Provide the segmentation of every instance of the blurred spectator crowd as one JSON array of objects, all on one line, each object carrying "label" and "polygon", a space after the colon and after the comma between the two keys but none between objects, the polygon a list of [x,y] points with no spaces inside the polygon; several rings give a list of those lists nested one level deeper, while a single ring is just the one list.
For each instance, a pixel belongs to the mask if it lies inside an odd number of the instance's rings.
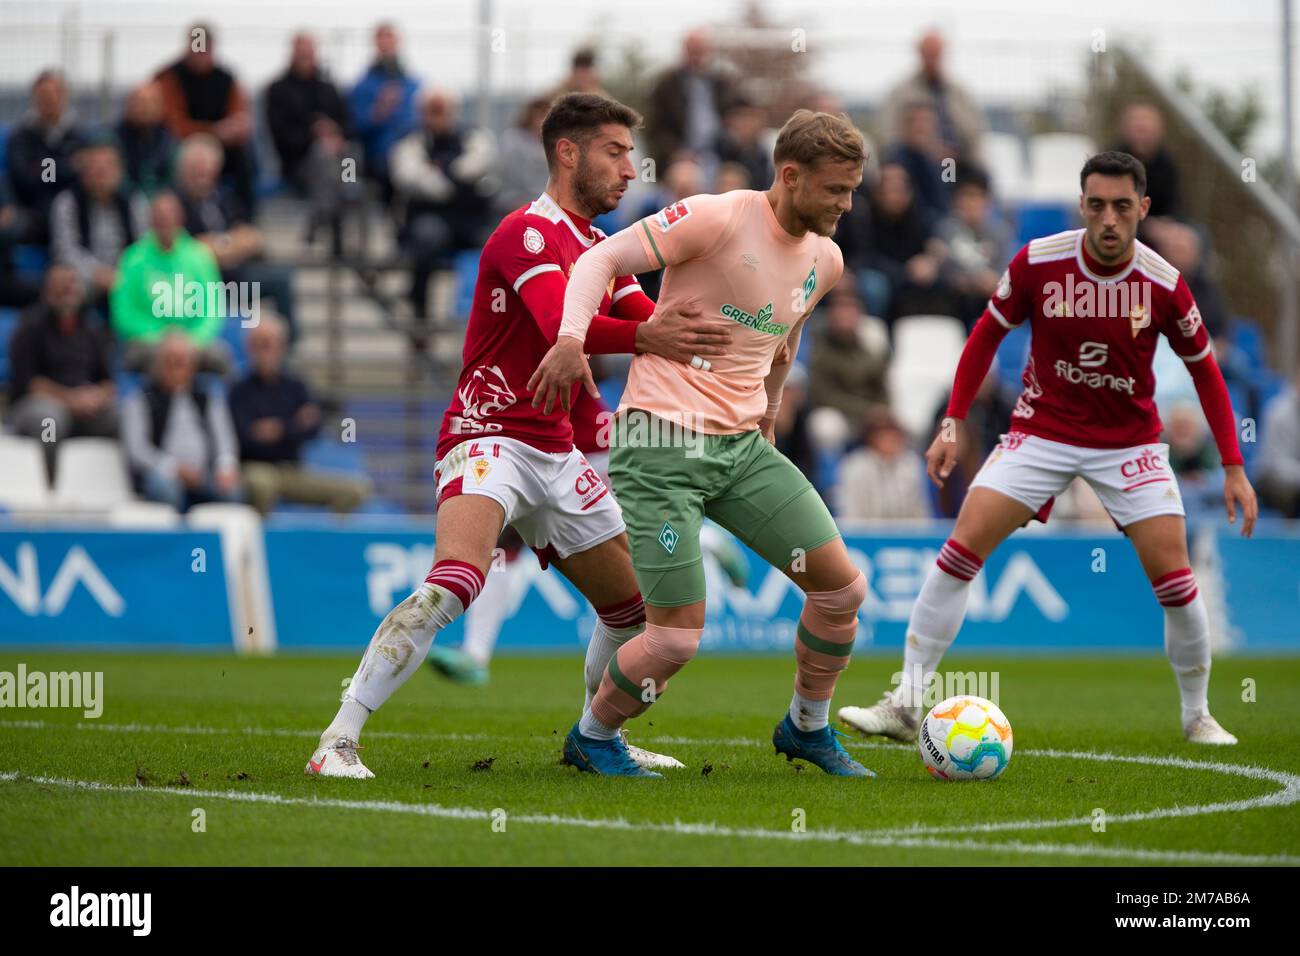
[{"label": "blurred spectator crowd", "polygon": [[[292,257],[272,252],[258,219],[261,202],[254,100],[222,56],[214,31],[201,25],[187,31],[181,55],[127,95],[116,123],[100,128],[80,122],[61,74],[43,70],[31,83],[29,111],[6,131],[0,180],[0,308],[21,313],[0,331],[7,340],[5,432],[41,441],[49,481],[58,483],[60,440],[87,438],[117,443],[137,495],[181,509],[203,501],[248,501],[265,514],[286,500],[350,512],[369,492],[364,477],[333,475],[303,463],[303,449],[321,433],[322,403],[291,367],[299,326]],[[1027,347],[1024,337],[1009,336],[970,413],[975,442],[942,493],[925,480],[922,454],[941,416],[959,349],[1028,227],[1000,189],[985,111],[947,71],[944,37],[932,31],[918,40],[916,69],[895,84],[873,116],[866,176],[835,236],[844,253],[846,276],[823,300],[803,340],[777,425],[778,443],[849,520],[914,520],[955,515],[970,479],[1008,424]],[[406,68],[397,29],[384,23],[373,31],[374,59],[349,89],[336,85],[322,65],[311,33],[293,36],[285,70],[259,98],[282,185],[305,209],[304,243],[344,257],[344,216],[362,201],[382,203],[409,282],[404,299],[413,325],[429,320],[431,277],[478,249],[502,216],[537,197],[547,180],[540,125],[554,95],[603,89],[597,54],[579,49],[561,83],[526,100],[500,136],[465,121],[457,95],[425,84]],[[1239,416],[1258,422],[1258,450],[1244,448],[1265,505],[1291,518],[1300,516],[1300,379],[1286,387],[1266,369],[1258,327],[1232,312],[1215,282],[1212,238],[1183,209],[1178,163],[1165,144],[1164,117],[1154,104],[1128,105],[1111,142],[1145,162],[1153,207],[1140,235],[1187,278],[1214,343]],[[597,222],[608,233],[689,194],[769,186],[775,119],[720,62],[705,31],[684,36],[679,60],[655,77],[646,99],[645,154],[656,161],[654,179]],[[1190,384],[1179,385],[1176,363],[1157,369],[1171,458],[1192,514],[1216,505],[1221,469]],[[1061,516],[1107,520],[1096,499],[1081,486],[1057,507]],[[837,113],[844,109],[832,93],[820,93],[804,105]],[[1073,209],[1062,206],[1057,229],[1075,225]],[[654,296],[657,275],[642,280]]]}]

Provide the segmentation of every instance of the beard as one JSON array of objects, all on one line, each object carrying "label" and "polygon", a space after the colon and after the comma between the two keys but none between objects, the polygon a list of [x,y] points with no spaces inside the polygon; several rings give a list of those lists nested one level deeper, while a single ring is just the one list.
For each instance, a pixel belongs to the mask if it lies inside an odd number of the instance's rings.
[{"label": "beard", "polygon": [[826,226],[827,219],[803,210],[796,209],[796,214],[801,225],[808,231],[820,236],[831,237],[835,231],[838,223],[838,218]]},{"label": "beard", "polygon": [[619,204],[616,197],[612,202],[610,196],[611,188],[609,184],[601,181],[592,169],[583,152],[574,175],[573,191],[576,198],[595,216],[612,211]]}]

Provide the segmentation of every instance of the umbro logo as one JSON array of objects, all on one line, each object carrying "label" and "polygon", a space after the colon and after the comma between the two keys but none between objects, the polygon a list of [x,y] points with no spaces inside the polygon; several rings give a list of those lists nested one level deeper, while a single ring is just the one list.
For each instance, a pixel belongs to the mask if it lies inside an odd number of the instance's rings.
[{"label": "umbro logo", "polygon": [[759,259],[756,255],[749,253],[744,253],[741,257],[743,263],[747,268],[756,270],[759,264]]}]

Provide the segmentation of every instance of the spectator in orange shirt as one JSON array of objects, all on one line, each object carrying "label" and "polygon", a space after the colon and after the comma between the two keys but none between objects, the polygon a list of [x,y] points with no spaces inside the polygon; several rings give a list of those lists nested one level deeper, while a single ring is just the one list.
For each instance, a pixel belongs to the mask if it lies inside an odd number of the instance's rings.
[{"label": "spectator in orange shirt", "polygon": [[228,179],[245,208],[251,212],[255,207],[253,162],[251,156],[253,125],[248,99],[232,73],[215,62],[215,36],[208,25],[196,24],[187,33],[187,48],[181,58],[158,73],[156,78],[163,92],[165,122],[174,137],[181,141],[198,132],[208,132],[219,140],[224,150],[223,178]]}]

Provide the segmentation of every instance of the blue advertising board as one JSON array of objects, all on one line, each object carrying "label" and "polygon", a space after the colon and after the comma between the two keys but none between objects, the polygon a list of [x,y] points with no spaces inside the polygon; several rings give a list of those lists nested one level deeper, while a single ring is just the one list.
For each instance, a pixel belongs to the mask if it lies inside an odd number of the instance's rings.
[{"label": "blue advertising board", "polygon": [[169,645],[229,649],[232,645],[231,614],[219,536],[214,532],[183,530],[126,531],[30,527],[0,525],[0,643],[35,645]]},{"label": "blue advertising board", "polygon": [[1249,650],[1274,653],[1297,653],[1300,649],[1300,527],[1279,522],[1270,522],[1259,528],[1251,539],[1241,539],[1235,528],[1223,530],[1218,534],[1216,544],[1223,571],[1224,598],[1230,613],[1234,644]]},{"label": "blue advertising board", "polygon": [[[51,529],[0,524],[0,643],[38,645],[173,646],[229,649],[232,645],[231,593],[217,533],[204,531]],[[1129,543],[1117,533],[1019,532],[993,554],[973,583],[958,649],[979,651],[1162,652],[1163,617]],[[324,523],[272,522],[265,530],[267,566],[280,648],[361,651],[385,614],[423,581],[433,561],[433,528],[430,522],[375,520]],[[1264,526],[1248,541],[1226,528],[1214,538],[1231,648],[1248,652],[1297,654],[1300,646],[1300,527]],[[903,528],[846,528],[844,542],[869,583],[857,645],[863,651],[898,652],[915,598],[950,527],[937,524]],[[543,570],[527,550],[517,560],[491,572],[481,605],[497,602],[505,611],[499,646],[505,652],[580,652],[595,624],[589,605],[556,570]],[[704,652],[777,652],[790,649],[803,598],[783,575],[742,548],[746,580],[732,580],[717,561],[706,557],[709,600]],[[464,630],[459,622],[439,640],[455,644]]]},{"label": "blue advertising board", "polygon": [[[973,584],[961,646],[972,649],[1162,649],[1163,618],[1130,545],[1119,535],[1072,535],[1019,534],[993,555]],[[382,617],[425,579],[433,559],[432,529],[394,527],[344,530],[267,529],[266,542],[280,647],[364,647]],[[706,559],[709,600],[703,649],[717,651],[770,651],[790,648],[802,604],[801,594],[785,577],[745,549],[749,572],[745,583],[733,583],[716,562]],[[846,545],[868,580],[869,592],[863,608],[859,648],[900,649],[914,599],[945,537],[926,528],[915,533],[845,534]],[[554,570],[543,571],[527,551],[508,570],[490,571],[510,579],[495,595],[508,606],[499,644],[502,650],[561,650],[582,648],[594,623],[590,608],[573,587]]]}]

